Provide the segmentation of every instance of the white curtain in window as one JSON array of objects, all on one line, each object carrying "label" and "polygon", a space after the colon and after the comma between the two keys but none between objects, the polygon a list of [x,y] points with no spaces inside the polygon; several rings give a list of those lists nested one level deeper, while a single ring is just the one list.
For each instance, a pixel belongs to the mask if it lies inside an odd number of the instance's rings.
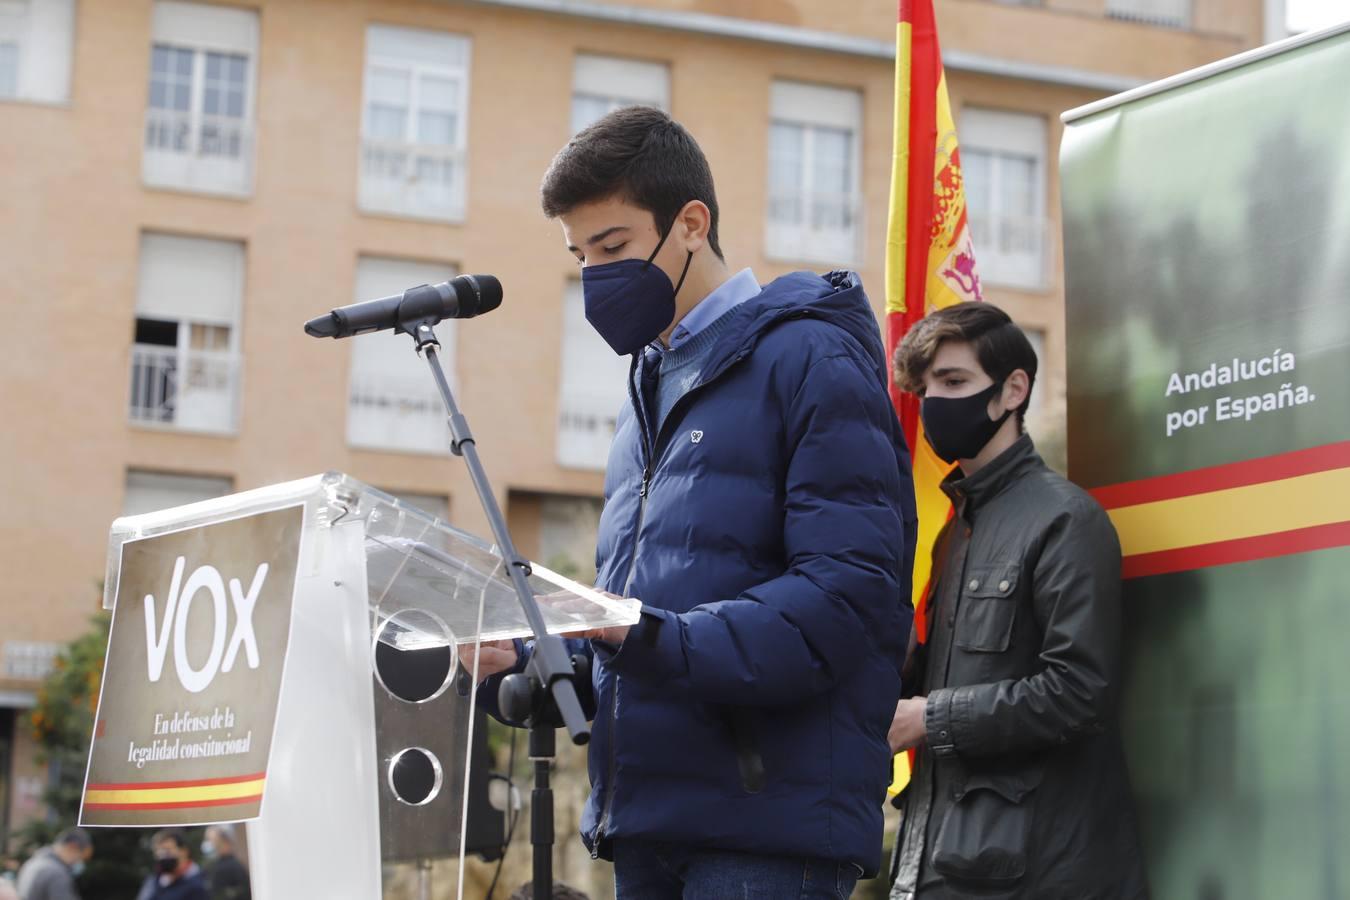
[{"label": "white curtain in window", "polygon": [[180,321],[188,321],[234,327],[239,319],[244,277],[244,245],[239,242],[153,233],[145,233],[141,239],[139,284],[136,310],[139,317]]},{"label": "white curtain in window", "polygon": [[152,18],[152,33],[154,42],[252,56],[256,54],[258,45],[258,14],[253,10],[210,4],[182,2],[178,0],[156,0]]},{"label": "white curtain in window", "polygon": [[1041,286],[1045,278],[1046,212],[1047,123],[1043,116],[968,107],[961,113],[960,131],[962,168],[975,250],[983,277],[992,283],[1034,288]]},{"label": "white curtain in window", "polygon": [[469,50],[469,38],[449,33],[387,26],[369,26],[367,34],[362,158],[360,172],[360,205],[368,210],[454,221],[463,218],[465,205]]},{"label": "white curtain in window", "polygon": [[411,64],[421,64],[429,66],[462,69],[468,66],[468,39],[441,31],[378,25],[370,25],[367,30],[367,58],[382,57]]},{"label": "white curtain in window", "polygon": [[197,476],[179,475],[132,470],[127,473],[122,514],[128,516],[157,511],[226,495],[232,492],[232,480],[226,477]]},{"label": "white curtain in window", "polygon": [[[416,285],[440,283],[456,276],[455,268],[447,264],[365,256],[359,259],[353,303],[398,294]],[[362,336],[352,340],[353,372],[386,375],[410,375],[425,381],[430,388],[435,389],[425,363],[414,353],[409,336],[386,331]],[[446,320],[435,327],[442,346],[437,354],[448,374],[455,370],[455,321]]]},{"label": "white curtain in window", "polygon": [[578,54],[574,63],[572,110],[572,131],[576,133],[612,110],[628,105],[646,105],[665,110],[669,109],[670,78],[668,65],[659,63],[590,54]]},{"label": "white curtain in window", "polygon": [[774,256],[817,260],[837,265],[856,261],[860,204],[859,147],[861,128],[861,95],[859,91],[776,80],[771,87],[771,121],[768,157],[767,251]]},{"label": "white curtain in window", "polygon": [[628,396],[627,385],[629,359],[615,354],[585,318],[584,302],[580,282],[569,282],[563,304],[561,376],[559,386],[557,444],[557,459],[561,466],[602,470],[605,466],[617,416]]},{"label": "white curtain in window", "polygon": [[74,20],[74,0],[0,0],[0,97],[13,97],[40,102],[56,103],[69,101]]},{"label": "white curtain in window", "polygon": [[[385,331],[359,336],[351,341],[351,367],[348,417],[348,442],[357,446],[415,452],[442,452],[448,447],[443,408],[425,362],[414,352],[410,336]],[[445,281],[457,274],[451,265],[377,257],[362,257],[358,262],[354,302],[398,294],[411,287]],[[446,321],[436,326],[441,348],[438,354],[448,378],[454,385],[456,330],[454,321]]]}]

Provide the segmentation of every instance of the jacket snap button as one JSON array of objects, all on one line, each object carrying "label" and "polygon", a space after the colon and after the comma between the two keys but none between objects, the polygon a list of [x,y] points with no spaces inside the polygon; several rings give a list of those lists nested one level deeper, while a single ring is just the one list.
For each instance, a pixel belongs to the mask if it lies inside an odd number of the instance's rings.
[{"label": "jacket snap button", "polygon": [[978,589],[980,585],[979,579],[974,579],[969,582],[968,588],[973,591]]},{"label": "jacket snap button", "polygon": [[1007,579],[1000,582],[998,587],[1000,591],[1006,591],[1010,588],[1010,583]]}]

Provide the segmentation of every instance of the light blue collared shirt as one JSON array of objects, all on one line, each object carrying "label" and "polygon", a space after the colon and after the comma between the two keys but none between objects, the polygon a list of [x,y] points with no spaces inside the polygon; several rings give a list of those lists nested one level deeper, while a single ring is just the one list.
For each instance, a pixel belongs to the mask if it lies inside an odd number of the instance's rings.
[{"label": "light blue collared shirt", "polygon": [[722,284],[695,306],[675,327],[670,337],[670,349],[675,349],[704,329],[734,307],[760,293],[762,289],[751,269],[747,267],[741,270]]}]

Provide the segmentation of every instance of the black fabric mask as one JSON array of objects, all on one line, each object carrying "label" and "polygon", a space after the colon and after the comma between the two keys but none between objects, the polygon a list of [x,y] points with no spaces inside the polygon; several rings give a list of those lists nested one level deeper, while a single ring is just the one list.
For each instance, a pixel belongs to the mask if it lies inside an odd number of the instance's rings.
[{"label": "black fabric mask", "polygon": [[959,398],[925,397],[922,402],[921,415],[926,439],[939,458],[951,464],[960,459],[974,459],[1014,411],[1009,408],[997,419],[990,419],[988,413],[989,401],[1002,389],[1004,381],[1000,380],[974,395]]},{"label": "black fabric mask", "polygon": [[160,874],[169,875],[174,873],[178,870],[180,861],[178,857],[156,857],[156,868]]}]

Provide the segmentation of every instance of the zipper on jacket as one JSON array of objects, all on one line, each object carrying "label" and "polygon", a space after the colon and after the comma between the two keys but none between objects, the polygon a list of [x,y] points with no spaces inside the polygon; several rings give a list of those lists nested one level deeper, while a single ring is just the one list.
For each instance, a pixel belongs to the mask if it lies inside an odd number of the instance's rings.
[{"label": "zipper on jacket", "polygon": [[[639,506],[633,537],[633,551],[622,594],[628,596],[635,576],[641,529],[644,523],[646,506],[650,488],[655,448],[651,437],[645,407],[638,389],[638,360],[636,354],[628,378],[629,394],[641,429],[644,470],[639,492]],[[599,848],[611,815],[616,775],[616,712],[619,677],[616,672],[608,710],[610,732],[607,759],[607,779],[601,813],[597,826],[591,854],[593,859],[599,858]],[[718,378],[733,365],[744,359],[749,352],[743,349],[729,362],[714,372],[710,378],[695,385],[676,401],[666,419],[670,420],[676,410],[691,396]],[[657,433],[657,441],[665,431],[663,422]]]},{"label": "zipper on jacket", "polygon": [[[638,359],[636,353],[630,369],[628,384],[630,396],[642,435],[643,475],[639,493],[639,506],[633,536],[633,551],[622,593],[627,596],[635,575],[640,533],[645,517],[645,509],[650,485],[652,465],[652,450],[648,419],[637,384],[641,376],[638,372]],[[617,694],[619,687],[619,677],[616,673],[608,707],[609,743],[607,750],[607,776],[601,814],[597,827],[591,854],[593,859],[599,858],[599,845],[604,839],[612,808],[617,764],[615,747]]]},{"label": "zipper on jacket", "polygon": [[644,471],[639,491],[639,507],[635,524],[633,553],[630,562],[630,567],[624,583],[622,594],[628,596],[635,574],[638,556],[640,531],[644,524],[646,507],[650,483],[650,465]]}]

